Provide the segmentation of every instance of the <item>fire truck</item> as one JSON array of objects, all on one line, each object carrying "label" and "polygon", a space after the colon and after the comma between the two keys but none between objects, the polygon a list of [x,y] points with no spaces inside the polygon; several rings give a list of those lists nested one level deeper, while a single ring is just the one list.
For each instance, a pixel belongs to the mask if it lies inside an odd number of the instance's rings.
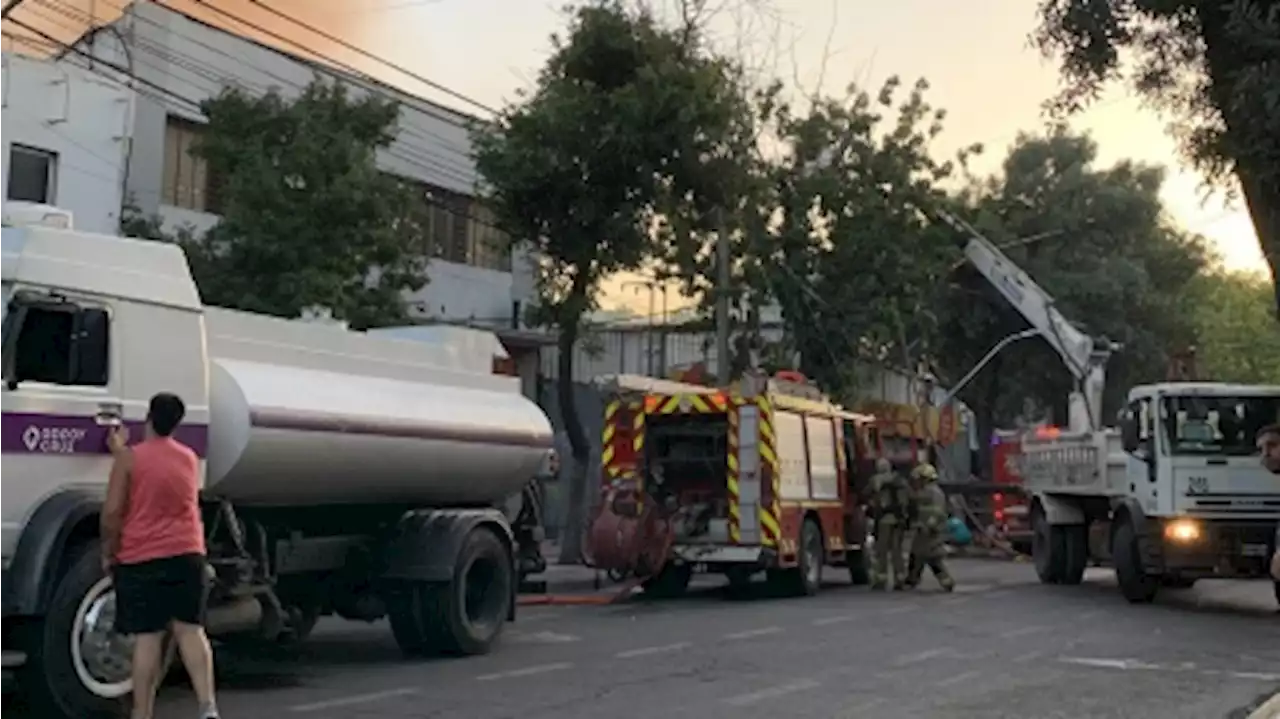
[{"label": "fire truck", "polygon": [[606,398],[602,436],[602,501],[587,544],[594,564],[619,578],[627,574],[642,579],[645,592],[669,596],[683,592],[696,572],[726,574],[731,586],[745,586],[760,572],[787,595],[810,596],[819,592],[826,567],[846,567],[854,583],[866,583],[868,532],[864,509],[866,486],[881,448],[874,416],[851,412],[832,402],[796,372],[783,372],[773,377],[749,376],[732,388],[723,389],[628,375],[612,375],[596,380]]}]

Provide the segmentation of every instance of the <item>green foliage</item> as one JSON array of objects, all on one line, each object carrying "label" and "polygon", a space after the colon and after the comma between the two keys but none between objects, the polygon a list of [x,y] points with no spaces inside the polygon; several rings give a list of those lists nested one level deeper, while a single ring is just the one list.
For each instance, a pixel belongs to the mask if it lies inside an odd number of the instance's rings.
[{"label": "green foliage", "polygon": [[536,278],[542,322],[556,326],[559,333],[560,404],[575,463],[563,560],[577,561],[585,510],[585,467],[590,451],[572,396],[572,349],[580,333],[583,316],[595,306],[600,280],[614,272],[639,268],[645,260],[669,250],[670,237],[656,231],[658,214],[709,207],[727,197],[715,178],[716,158],[727,157],[726,140],[740,107],[730,65],[704,51],[696,27],[665,28],[644,10],[631,11],[618,2],[599,2],[572,10],[566,38],[553,38],[553,55],[539,74],[536,90],[473,135],[477,162],[498,225],[511,236],[530,242],[540,261]]},{"label": "green foliage", "polygon": [[322,305],[357,328],[400,322],[408,316],[404,295],[425,285],[426,247],[421,229],[410,220],[416,200],[400,180],[378,171],[375,152],[393,142],[399,106],[373,95],[352,98],[343,85],[316,80],[294,101],[273,92],[259,98],[231,88],[202,105],[209,122],[194,153],[206,160],[222,220],[206,234],[184,240],[192,270],[206,303],[293,318],[305,308]]},{"label": "green foliage", "polygon": [[802,359],[802,369],[835,396],[848,396],[856,389],[855,358],[913,367],[923,347],[920,340],[937,330],[937,294],[958,255],[954,235],[928,215],[950,202],[940,184],[954,172],[953,163],[937,163],[929,154],[929,142],[941,132],[946,112],[932,108],[923,98],[928,84],[919,80],[905,98],[898,98],[899,80],[892,77],[875,96],[851,87],[847,101],[820,99],[801,117],[784,105],[776,109],[776,123],[788,151],[772,172],[777,211],[769,232],[749,249],[753,267],[779,303]]},{"label": "green foliage", "polygon": [[[1133,384],[1164,379],[1170,352],[1180,351],[1196,342],[1188,289],[1209,260],[1203,239],[1185,234],[1167,224],[1159,197],[1164,172],[1159,168],[1124,162],[1106,170],[1094,167],[1098,148],[1088,137],[1059,133],[1041,137],[1022,136],[1003,164],[1003,173],[970,190],[970,221],[1052,296],[1060,312],[1092,336],[1107,338],[1124,346],[1109,362],[1104,417],[1118,409],[1124,394]],[[1009,346],[961,394],[986,428],[1009,423],[1024,412],[1049,410],[1065,424],[1065,401],[1074,384],[1062,361],[1044,340],[1032,339]],[[997,342],[1027,325],[977,274],[962,267],[943,305],[943,332],[936,356],[943,378],[954,381],[967,372]]]},{"label": "green foliage", "polygon": [[1202,378],[1218,381],[1265,384],[1280,384],[1280,334],[1269,312],[1271,294],[1269,285],[1263,276],[1251,273],[1215,271],[1198,277],[1193,284],[1190,300],[1197,337],[1197,360]]},{"label": "green foliage", "polygon": [[[1233,190],[1226,180],[1234,176],[1246,202],[1274,281],[1280,278],[1280,0],[1233,0],[1229,2],[1202,2],[1198,0],[1040,0],[1041,24],[1033,39],[1044,53],[1059,58],[1066,87],[1052,105],[1055,110],[1074,113],[1098,97],[1109,81],[1125,77],[1144,100],[1167,113],[1186,154],[1212,181]],[[1274,309],[1280,314],[1280,284],[1275,284]]]}]

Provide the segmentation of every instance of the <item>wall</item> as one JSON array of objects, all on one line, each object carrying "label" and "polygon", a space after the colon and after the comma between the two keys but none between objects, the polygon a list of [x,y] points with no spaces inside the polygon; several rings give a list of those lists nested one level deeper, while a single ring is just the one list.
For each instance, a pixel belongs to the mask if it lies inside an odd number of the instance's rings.
[{"label": "wall", "polygon": [[[474,119],[370,80],[365,80],[259,44],[151,3],[132,3],[129,12],[83,47],[109,63],[130,67],[142,82],[134,131],[135,141],[128,193],[143,212],[160,214],[169,229],[186,224],[203,230],[216,222],[217,216],[165,204],[162,197],[167,114],[198,122],[206,121],[194,103],[218,95],[225,87],[236,86],[255,96],[276,88],[284,98],[295,97],[318,75],[346,80],[354,98],[372,92],[401,102],[398,136],[389,148],[379,152],[378,163],[383,170],[460,194],[473,195],[477,179],[466,125]],[[509,321],[513,297],[512,273],[433,259],[428,269],[430,284],[409,298],[425,317]],[[529,294],[516,294],[514,299],[528,302]]]},{"label": "wall", "polygon": [[8,189],[11,146],[15,143],[56,153],[53,192],[47,203],[72,211],[76,228],[91,232],[115,234],[126,167],[125,158],[132,127],[133,93],[123,86],[70,64],[35,59],[3,53],[3,186]]}]

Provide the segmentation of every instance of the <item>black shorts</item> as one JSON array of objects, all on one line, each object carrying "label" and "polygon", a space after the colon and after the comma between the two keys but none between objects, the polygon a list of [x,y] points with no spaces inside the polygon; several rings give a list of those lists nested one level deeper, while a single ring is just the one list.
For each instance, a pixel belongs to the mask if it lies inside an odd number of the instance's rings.
[{"label": "black shorts", "polygon": [[116,565],[113,575],[116,595],[115,629],[123,635],[164,632],[172,621],[196,625],[203,623],[206,595],[205,557],[197,553],[158,559],[134,564]]}]

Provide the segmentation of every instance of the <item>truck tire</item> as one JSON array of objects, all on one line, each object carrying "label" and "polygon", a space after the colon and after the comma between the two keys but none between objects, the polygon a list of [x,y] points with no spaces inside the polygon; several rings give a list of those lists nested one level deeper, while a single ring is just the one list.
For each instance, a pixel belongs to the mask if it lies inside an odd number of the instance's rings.
[{"label": "truck tire", "polygon": [[23,668],[22,686],[30,695],[38,716],[94,719],[123,716],[127,712],[126,699],[132,692],[130,642],[113,633],[114,597],[110,577],[102,572],[100,543],[93,540],[76,555],[65,575],[60,578],[44,619],[30,626],[28,662]]},{"label": "truck tire", "polygon": [[1160,586],[1160,578],[1146,573],[1142,563],[1136,531],[1129,521],[1122,521],[1116,529],[1112,539],[1113,543],[1112,551],[1117,581],[1122,594],[1130,603],[1148,603],[1154,600]]},{"label": "truck tire", "polygon": [[457,557],[452,581],[447,583],[417,581],[403,582],[390,590],[387,597],[389,618],[397,644],[406,655],[415,656],[431,653],[458,655],[474,655],[488,653],[496,642],[510,613],[515,579],[513,560],[504,543],[487,527],[478,527],[468,534]]},{"label": "truck tire", "polygon": [[691,582],[693,571],[692,565],[667,562],[657,575],[642,582],[642,586],[645,596],[652,598],[675,598],[684,595]]},{"label": "truck tire", "polygon": [[814,596],[820,591],[825,561],[825,553],[821,529],[817,522],[812,519],[805,519],[801,529],[797,567],[773,573],[770,579],[786,594],[792,596]]},{"label": "truck tire", "polygon": [[1089,557],[1087,525],[1060,525],[1053,526],[1052,530],[1060,535],[1059,545],[1062,549],[1062,571],[1060,582],[1065,585],[1078,585],[1082,583]]},{"label": "truck tire", "polygon": [[1032,556],[1038,579],[1044,584],[1059,584],[1065,576],[1066,549],[1063,545],[1063,535],[1055,531],[1042,510],[1037,505],[1032,520],[1033,535],[1032,540]]},{"label": "truck tire", "polygon": [[1280,581],[1276,581],[1274,584],[1274,593],[1275,597],[1278,607],[1280,607]]},{"label": "truck tire", "polygon": [[847,563],[850,575],[851,584],[858,586],[866,585],[870,583],[870,576],[867,558],[865,550],[852,550],[847,553]]}]

